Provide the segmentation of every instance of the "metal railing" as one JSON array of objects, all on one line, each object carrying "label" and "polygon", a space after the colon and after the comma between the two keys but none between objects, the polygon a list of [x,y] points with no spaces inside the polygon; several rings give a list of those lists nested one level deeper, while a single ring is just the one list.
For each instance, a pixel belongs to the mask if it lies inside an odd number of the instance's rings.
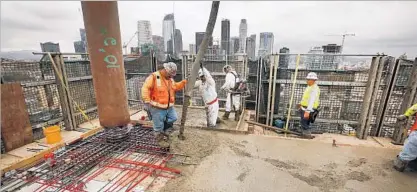
[{"label": "metal railing", "polygon": [[[250,61],[243,56],[235,60],[228,60],[227,64],[231,65],[239,75],[247,80],[251,95],[245,99],[247,107],[256,110],[256,118],[258,122],[273,125],[274,120],[278,118],[287,118],[289,113],[288,128],[293,129],[298,126],[300,117],[297,113],[296,104],[300,102],[306,83],[305,78],[308,72],[316,72],[319,77],[318,84],[321,90],[321,109],[318,120],[313,125],[313,132],[321,132],[340,133],[344,131],[355,131],[359,138],[364,139],[367,135],[389,137],[400,143],[405,139],[404,127],[409,126],[412,121],[402,124],[397,122],[396,117],[417,101],[416,87],[417,61],[395,58],[383,55],[299,54],[274,54],[267,58]],[[53,56],[55,62],[60,68],[69,92],[64,91],[47,55],[39,62],[3,62],[1,66],[2,79],[4,83],[15,82],[21,82],[23,88],[30,121],[33,127],[35,140],[44,136],[41,127],[52,124],[59,124],[68,129],[73,129],[88,121],[83,114],[84,112],[90,120],[98,117],[90,65],[89,60],[64,61],[62,55],[56,52]],[[162,65],[153,56],[127,57],[124,61],[128,99],[128,103],[131,110],[141,110],[143,105],[140,90],[146,77]],[[225,75],[222,70],[227,61],[205,59],[202,64],[210,71],[216,82],[216,89],[220,102],[220,107],[224,106],[226,95],[220,88],[224,82]],[[181,60],[175,61],[178,66],[176,81],[180,81],[190,73],[192,63],[195,57],[184,55]],[[201,94],[197,90],[192,92],[192,105],[203,105]],[[183,104],[183,91],[176,94],[176,104]],[[343,67],[346,63],[350,64]]]}]

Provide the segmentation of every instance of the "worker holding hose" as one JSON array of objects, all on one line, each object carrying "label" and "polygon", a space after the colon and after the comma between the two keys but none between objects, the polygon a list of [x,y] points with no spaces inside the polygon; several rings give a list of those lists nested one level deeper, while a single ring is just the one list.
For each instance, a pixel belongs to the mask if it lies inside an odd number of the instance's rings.
[{"label": "worker holding hose", "polygon": [[[408,139],[405,143],[403,149],[394,161],[394,168],[402,173],[408,166],[412,167],[411,166],[415,169],[417,169],[417,120],[414,124],[411,129],[411,133],[409,134]],[[398,120],[403,121],[417,113],[417,103],[411,107],[403,114],[397,117]],[[417,119],[417,115],[416,118]]]},{"label": "worker holding hose", "polygon": [[180,82],[175,82],[173,78],[176,76],[177,67],[175,63],[171,62],[163,63],[163,68],[153,73],[147,77],[141,90],[142,94],[142,98],[144,102],[144,110],[150,113],[153,123],[153,127],[156,139],[158,143],[161,147],[168,147],[169,143],[164,139],[164,136],[168,136],[172,131],[174,122],[177,120],[177,116],[176,112],[174,108],[175,98],[175,92],[182,90],[185,86],[188,80],[183,80]]},{"label": "worker holding hose", "polygon": [[301,129],[303,139],[304,138],[311,139],[315,138],[311,134],[311,132],[310,123],[314,123],[314,121],[318,113],[318,110],[320,102],[319,98],[320,96],[320,90],[316,82],[318,78],[316,73],[312,72],[309,72],[306,78],[307,80],[307,86],[303,94],[302,99],[299,105],[298,104],[301,121],[300,119],[302,131]]},{"label": "worker holding hose", "polygon": [[240,103],[240,95],[239,93],[235,93],[237,89],[238,82],[240,82],[239,79],[238,75],[235,70],[234,71],[230,65],[225,65],[223,68],[224,73],[226,73],[225,82],[223,86],[222,85],[221,90],[225,90],[227,93],[225,112],[222,118],[226,121],[228,119],[232,108],[234,108],[235,112],[235,121],[239,121],[239,119],[241,114]]},{"label": "worker holding hose", "polygon": [[207,127],[210,128],[214,128],[216,127],[216,123],[219,121],[218,118],[219,104],[215,87],[215,82],[213,78],[207,69],[203,67],[201,67],[201,68],[198,72],[199,80],[196,81],[195,84],[194,88],[198,88],[200,93],[202,94],[202,97],[204,102],[206,106],[207,122]]}]

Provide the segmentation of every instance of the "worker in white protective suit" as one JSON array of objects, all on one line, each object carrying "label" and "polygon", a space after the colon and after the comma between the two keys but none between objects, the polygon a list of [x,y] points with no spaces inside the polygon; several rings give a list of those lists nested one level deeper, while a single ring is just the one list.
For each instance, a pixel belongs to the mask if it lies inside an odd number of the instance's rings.
[{"label": "worker in white protective suit", "polygon": [[225,112],[222,118],[226,121],[228,119],[232,108],[233,106],[235,113],[235,121],[239,121],[240,115],[241,115],[240,102],[240,94],[238,93],[232,93],[236,90],[236,86],[239,81],[239,79],[238,75],[235,70],[234,71],[230,65],[225,65],[223,68],[224,73],[226,73],[225,82],[221,89],[227,92],[226,104],[225,109],[226,107]]},{"label": "worker in white protective suit", "polygon": [[207,127],[211,128],[215,128],[218,121],[218,118],[219,104],[215,87],[215,82],[209,72],[206,68],[201,68],[198,72],[199,80],[196,81],[195,84],[194,88],[198,88],[199,91],[202,95],[203,100],[206,106],[207,122]]}]

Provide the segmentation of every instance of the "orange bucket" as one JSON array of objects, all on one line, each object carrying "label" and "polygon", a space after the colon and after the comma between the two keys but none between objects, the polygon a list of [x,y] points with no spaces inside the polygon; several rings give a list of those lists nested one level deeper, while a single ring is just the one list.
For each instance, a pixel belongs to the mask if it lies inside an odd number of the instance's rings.
[{"label": "orange bucket", "polygon": [[44,135],[45,135],[47,144],[54,144],[60,142],[62,139],[60,132],[60,126],[56,125],[55,126],[51,126],[43,129]]}]

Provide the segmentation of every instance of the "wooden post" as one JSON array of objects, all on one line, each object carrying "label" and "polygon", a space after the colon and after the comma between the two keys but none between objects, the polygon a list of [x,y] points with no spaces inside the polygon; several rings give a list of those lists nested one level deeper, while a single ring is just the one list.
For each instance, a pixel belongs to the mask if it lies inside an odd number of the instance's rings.
[{"label": "wooden post", "polygon": [[359,127],[357,131],[357,135],[356,135],[359,139],[363,139],[366,137],[365,134],[366,125],[369,109],[374,86],[380,57],[373,57],[372,60],[371,66],[368,74],[368,78],[364,99],[362,106],[361,115],[359,121]]},{"label": "wooden post", "polygon": [[[417,58],[416,56],[412,69],[412,71],[408,80],[408,84],[407,85],[406,90],[402,104],[401,103],[400,113],[404,113],[409,107],[411,107],[414,101],[415,96],[417,87]],[[395,144],[402,144],[406,138],[407,137],[407,133],[409,122],[408,120],[406,123],[401,123],[396,126],[394,141]]]},{"label": "wooden post", "polygon": [[388,57],[381,57],[378,63],[377,69],[377,73],[375,78],[375,82],[373,88],[373,94],[371,94],[371,96],[369,108],[368,112],[367,117],[366,125],[363,134],[363,139],[366,139],[369,134],[369,130],[371,126],[372,119],[375,103],[375,101],[377,97],[380,83],[381,83],[382,71],[384,67],[384,64],[387,58]]},{"label": "wooden post", "polygon": [[65,128],[67,129],[65,130],[73,130],[78,126],[76,123],[75,117],[75,113],[76,113],[73,107],[76,106],[71,98],[73,98],[70,91],[69,87],[68,78],[66,71],[64,59],[62,54],[60,54],[59,57],[60,59],[60,63],[56,63],[59,67],[60,65],[61,72],[65,87],[67,87],[68,88],[64,90],[65,92],[65,98],[67,102],[67,107],[68,111],[67,112],[69,116],[68,118],[70,118],[70,126]]},{"label": "wooden post", "polygon": [[83,18],[87,37],[89,55],[94,87],[98,110],[100,125],[104,127],[113,127],[127,125],[130,121],[130,116],[128,110],[127,95],[121,37],[117,1],[82,1]]},{"label": "wooden post", "polygon": [[56,66],[56,71],[54,67],[54,71],[55,77],[59,98],[61,107],[66,130],[73,130],[72,117],[72,115],[69,108],[71,107],[68,102],[68,94],[65,88],[65,86],[66,86],[64,82],[62,82],[60,77],[64,78],[64,76],[62,73],[62,68],[60,55],[52,55],[53,61],[54,62]]}]

